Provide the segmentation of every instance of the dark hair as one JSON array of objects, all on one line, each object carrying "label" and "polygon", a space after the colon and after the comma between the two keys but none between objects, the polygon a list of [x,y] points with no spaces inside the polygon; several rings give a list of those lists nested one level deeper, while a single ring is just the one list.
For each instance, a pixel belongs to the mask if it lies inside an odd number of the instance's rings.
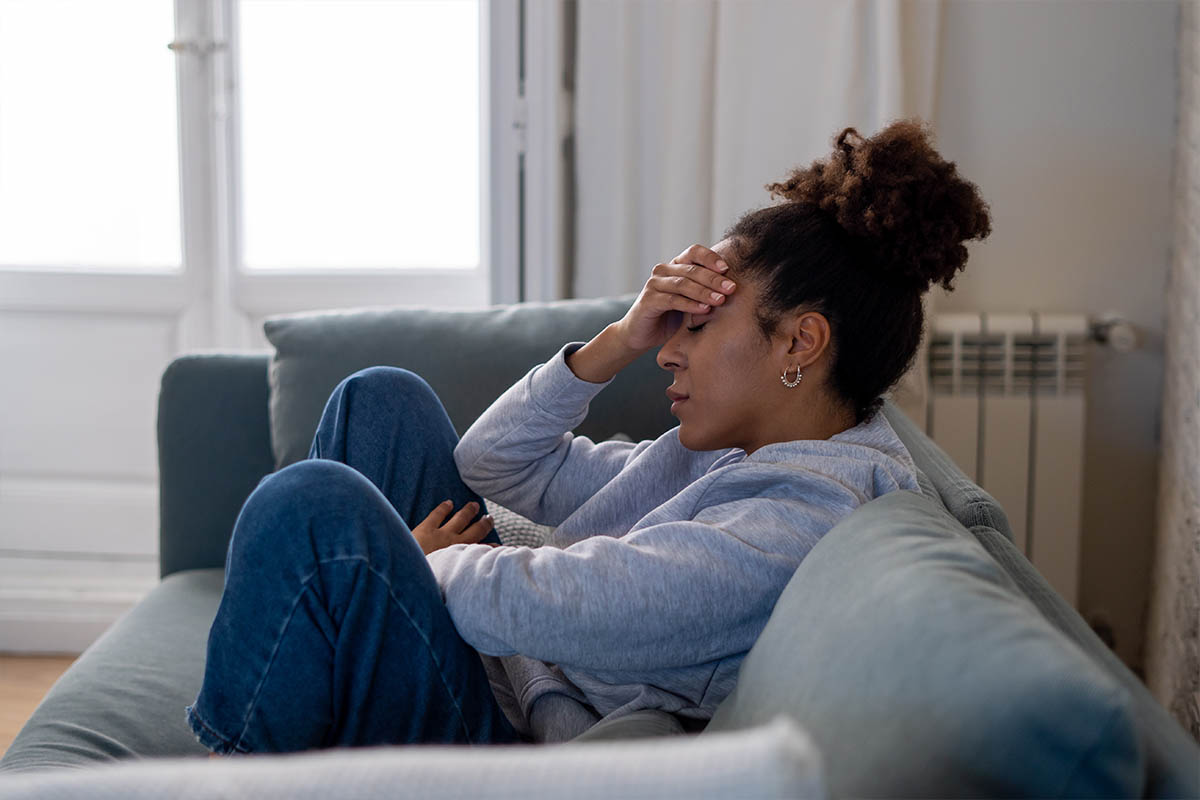
[{"label": "dark hair", "polygon": [[851,126],[834,137],[835,150],[829,158],[792,171],[784,181],[765,185],[772,195],[785,198],[781,203],[745,213],[721,237],[730,240],[737,271],[760,284],[761,303],[755,314],[761,334],[769,341],[786,312],[815,311],[824,315],[831,326],[830,388],[841,402],[854,408],[857,424],[872,420],[884,402],[882,395],[908,371],[918,350],[924,325],[922,294],[939,281],[948,292],[956,272],[964,267],[968,254],[962,240],[985,238],[991,231],[988,207],[973,184],[959,177],[954,163],[944,161],[927,140],[926,124],[915,118],[894,122],[866,140]]}]

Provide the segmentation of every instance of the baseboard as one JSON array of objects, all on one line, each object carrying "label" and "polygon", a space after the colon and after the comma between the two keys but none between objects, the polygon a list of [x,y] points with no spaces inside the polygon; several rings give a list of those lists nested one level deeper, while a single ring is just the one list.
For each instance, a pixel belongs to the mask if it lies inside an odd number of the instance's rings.
[{"label": "baseboard", "polygon": [[84,650],[125,613],[140,601],[159,582],[157,561],[108,559],[31,558],[0,556],[0,652],[12,653],[77,654]]}]

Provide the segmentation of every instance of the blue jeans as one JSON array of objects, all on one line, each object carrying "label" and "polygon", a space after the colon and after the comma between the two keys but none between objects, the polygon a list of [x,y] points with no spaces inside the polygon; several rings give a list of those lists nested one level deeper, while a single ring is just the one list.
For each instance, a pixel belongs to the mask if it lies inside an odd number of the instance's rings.
[{"label": "blue jeans", "polygon": [[[195,702],[186,708],[186,720],[202,744],[217,753],[286,752],[320,748],[410,743],[503,743],[521,741],[494,698],[479,654],[460,637],[445,607],[435,578],[409,527],[422,522],[438,503],[450,498],[456,510],[473,500],[484,514],[483,500],[462,482],[451,454],[459,439],[440,401],[424,379],[404,369],[377,366],[351,375],[338,385],[327,402],[308,457],[265,477],[247,499],[236,521],[226,557],[224,590],[209,636],[203,681]],[[500,542],[493,530],[484,541]]]}]

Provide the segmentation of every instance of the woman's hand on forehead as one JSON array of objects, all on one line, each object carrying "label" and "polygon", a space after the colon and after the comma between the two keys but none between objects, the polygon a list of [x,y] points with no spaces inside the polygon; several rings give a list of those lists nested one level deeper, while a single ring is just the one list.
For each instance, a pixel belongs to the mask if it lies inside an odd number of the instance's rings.
[{"label": "woman's hand on forehead", "polygon": [[[721,254],[711,248],[698,244],[693,244],[671,260],[670,264],[693,265],[707,268],[716,274],[712,288],[718,290],[723,294],[731,292],[735,285],[733,281],[720,281],[720,277],[726,275],[729,270],[729,266]],[[691,310],[683,312],[690,317],[707,316],[715,312],[725,298],[719,300],[714,296],[715,303],[709,301],[709,307],[702,310]],[[696,274],[692,279],[701,282],[707,280]],[[688,319],[688,325],[694,324]]]},{"label": "woman's hand on forehead", "polygon": [[709,248],[698,244],[693,244],[687,248],[674,258],[671,263],[684,264],[699,264],[715,271],[725,273],[729,267],[720,254]]},{"label": "woman's hand on forehead", "polygon": [[721,254],[703,245],[695,244],[687,248],[670,262],[655,264],[642,291],[623,319],[614,324],[617,336],[622,342],[625,350],[640,352],[653,347],[661,347],[678,328],[684,314],[704,315],[724,303],[729,295],[737,289],[736,282],[727,279],[724,274],[730,269]]}]

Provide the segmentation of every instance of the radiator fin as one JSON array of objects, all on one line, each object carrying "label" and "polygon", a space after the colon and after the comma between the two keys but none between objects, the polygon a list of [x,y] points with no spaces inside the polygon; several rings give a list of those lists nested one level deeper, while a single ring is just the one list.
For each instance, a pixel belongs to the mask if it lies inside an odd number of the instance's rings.
[{"label": "radiator fin", "polygon": [[1034,312],[1022,313],[963,312],[936,314],[928,348],[929,395],[925,430],[972,480],[994,496],[1008,514],[1016,545],[1065,599],[1077,604],[1083,473],[1085,357],[1087,322],[1083,315]]}]

